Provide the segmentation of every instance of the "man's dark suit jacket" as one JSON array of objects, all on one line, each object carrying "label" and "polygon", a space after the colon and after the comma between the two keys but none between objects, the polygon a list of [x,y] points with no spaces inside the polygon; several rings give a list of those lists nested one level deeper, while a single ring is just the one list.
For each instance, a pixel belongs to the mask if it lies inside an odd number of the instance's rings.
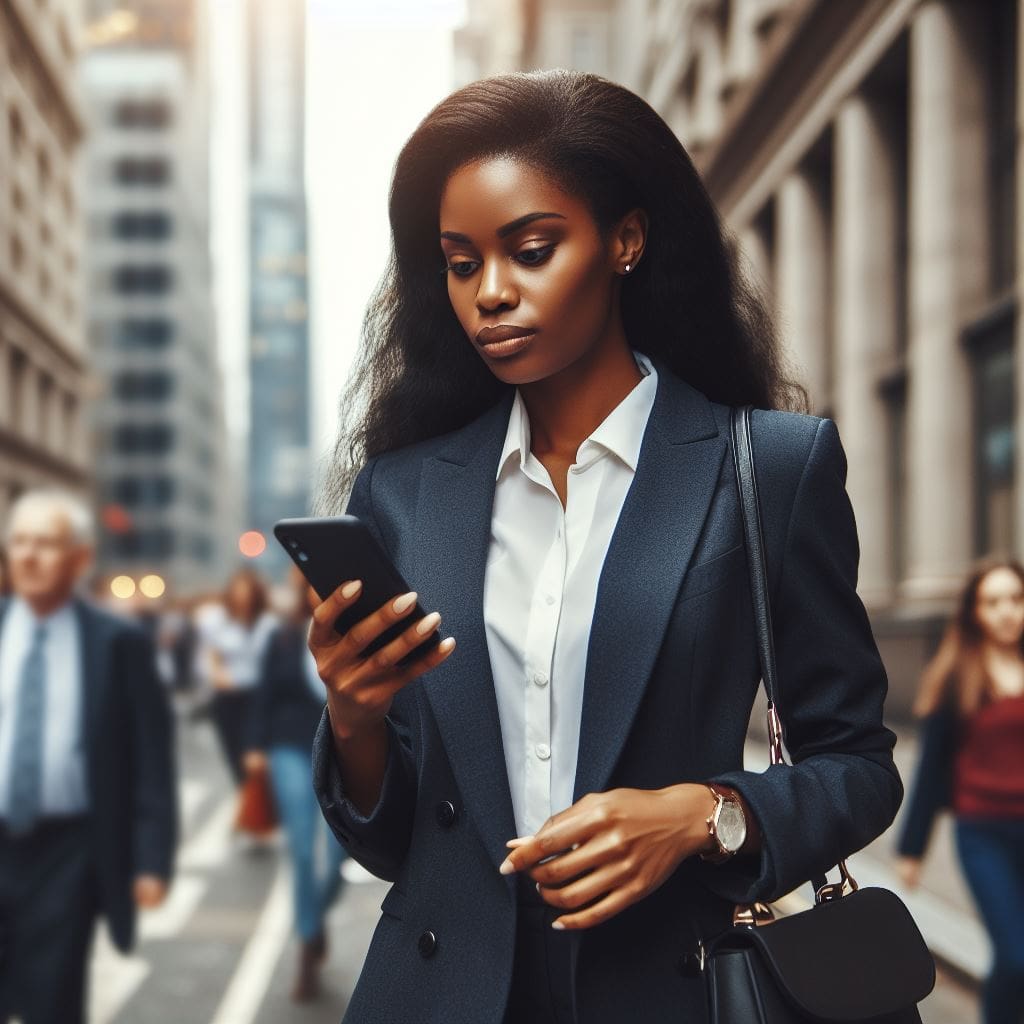
[{"label": "man's dark suit jacket", "polygon": [[[853,513],[845,489],[846,460],[833,421],[783,412],[755,412],[752,426],[765,534],[780,684],[779,705],[793,762],[758,774],[742,770],[744,741],[759,678],[753,615],[729,441],[728,409],[709,400],[656,361],[658,388],[636,471],[602,568],[588,653],[575,796],[620,787],[658,788],[686,781],[717,780],[742,792],[764,832],[762,856],[717,866],[689,857],[656,892],[598,928],[572,934],[578,945],[575,989],[580,1023],[706,1021],[702,981],[678,970],[681,955],[728,925],[733,902],[777,898],[869,842],[891,824],[903,794],[891,754],[895,736],[881,724],[887,681],[856,586],[858,547]],[[348,508],[370,526],[428,609],[439,609],[458,645],[451,658],[397,695],[388,719],[391,747],[382,795],[370,817],[362,817],[346,797],[325,714],[314,749],[314,779],[324,814],[353,857],[392,885],[346,1016],[354,1024],[499,1024],[509,991],[516,921],[514,881],[497,873],[515,829],[483,619],[484,580],[496,470],[512,396],[457,432],[372,458],[358,476]]]},{"label": "man's dark suit jacket", "polygon": [[[139,626],[82,601],[74,602],[82,645],[83,724],[92,854],[98,885],[98,902],[117,947],[125,952],[133,945],[135,918],[133,879],[144,873],[171,879],[177,831],[177,807],[171,718],[167,699],[157,679],[153,643]],[[0,602],[0,626],[6,611],[6,602]]]}]

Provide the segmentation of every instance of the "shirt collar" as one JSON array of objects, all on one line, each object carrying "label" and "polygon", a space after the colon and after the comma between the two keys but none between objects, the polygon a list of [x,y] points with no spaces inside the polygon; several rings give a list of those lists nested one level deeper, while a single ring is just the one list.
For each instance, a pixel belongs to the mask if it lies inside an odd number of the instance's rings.
[{"label": "shirt collar", "polygon": [[30,605],[18,596],[12,596],[8,610],[8,614],[12,622],[16,622],[23,628],[37,625],[45,625],[51,632],[55,629],[65,628],[67,624],[73,620],[73,604],[69,601],[48,616],[41,618],[37,617]]},{"label": "shirt collar", "polygon": [[[595,459],[586,457],[592,447],[612,453],[635,472],[646,424],[653,406],[657,385],[657,372],[651,362],[644,354],[633,349],[633,355],[644,377],[614,409],[578,448],[576,464],[588,464]],[[500,476],[507,462],[513,455],[518,454],[521,469],[530,451],[530,427],[526,407],[517,387],[510,416],[504,445],[497,466],[496,479]]]}]

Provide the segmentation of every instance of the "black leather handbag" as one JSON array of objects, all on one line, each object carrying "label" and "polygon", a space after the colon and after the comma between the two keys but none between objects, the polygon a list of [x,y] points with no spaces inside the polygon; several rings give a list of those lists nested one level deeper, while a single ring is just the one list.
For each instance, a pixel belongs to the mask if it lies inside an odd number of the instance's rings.
[{"label": "black leather handbag", "polygon": [[[705,945],[700,956],[707,989],[711,1024],[807,1024],[811,1022],[858,1022],[862,1024],[921,1024],[917,1004],[934,988],[935,964],[907,908],[893,892],[879,887],[859,888],[842,861],[839,881],[831,884],[824,878],[812,879],[816,901],[811,909],[775,920],[770,909],[761,904],[735,909],[734,926]],[[772,765],[784,764],[782,724],[776,709],[776,672],[761,522],[750,435],[750,407],[733,409],[731,424],[734,457],[756,621],[762,676],[768,699],[768,724]]]}]

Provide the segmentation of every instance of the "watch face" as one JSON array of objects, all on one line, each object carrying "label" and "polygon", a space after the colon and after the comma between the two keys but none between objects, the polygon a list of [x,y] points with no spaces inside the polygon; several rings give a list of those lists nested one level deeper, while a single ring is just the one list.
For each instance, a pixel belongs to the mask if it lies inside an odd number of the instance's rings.
[{"label": "watch face", "polygon": [[735,853],[741,848],[746,838],[746,822],[742,809],[739,804],[731,800],[727,800],[723,802],[716,826],[716,835],[722,846],[730,853]]}]

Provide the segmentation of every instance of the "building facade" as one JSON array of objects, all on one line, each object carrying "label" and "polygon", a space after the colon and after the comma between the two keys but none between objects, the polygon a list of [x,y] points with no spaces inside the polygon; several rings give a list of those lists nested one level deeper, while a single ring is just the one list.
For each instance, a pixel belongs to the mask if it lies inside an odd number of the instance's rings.
[{"label": "building facade", "polygon": [[276,0],[252,0],[249,6],[250,202],[250,418],[248,464],[248,526],[268,538],[268,546],[259,567],[276,577],[290,561],[272,538],[272,526],[278,519],[308,514],[313,473],[310,426],[311,412],[307,261],[307,223],[305,181],[305,22],[304,5]]},{"label": "building facade", "polygon": [[72,0],[40,7],[25,0],[10,0],[0,5],[0,319],[0,525],[12,500],[29,487],[60,485],[87,494],[89,454],[82,425],[84,403],[89,392],[81,285],[82,233],[79,168],[83,121],[74,69],[82,29],[80,5]]},{"label": "building facade", "polygon": [[931,651],[970,565],[986,555],[1020,555],[1024,544],[1022,412],[1018,396],[1024,377],[1018,310],[1022,269],[1021,122],[1020,0],[862,0],[619,0],[608,3],[554,2],[528,5],[523,67],[577,66],[572,39],[593,57],[588,67],[638,91],[661,113],[688,149],[742,251],[748,274],[770,299],[790,363],[808,389],[814,413],[835,417],[849,458],[848,487],[857,517],[861,548],[859,586],[889,671],[892,707],[907,710],[922,663]]},{"label": "building facade", "polygon": [[80,67],[90,122],[86,173],[88,232],[88,335],[100,392],[92,410],[101,523],[101,566],[107,574],[160,575],[180,591],[208,587],[223,580],[228,553],[225,521],[226,447],[221,381],[212,313],[208,194],[208,93],[200,7],[183,0],[177,4],[95,5],[89,27],[90,48]]}]

